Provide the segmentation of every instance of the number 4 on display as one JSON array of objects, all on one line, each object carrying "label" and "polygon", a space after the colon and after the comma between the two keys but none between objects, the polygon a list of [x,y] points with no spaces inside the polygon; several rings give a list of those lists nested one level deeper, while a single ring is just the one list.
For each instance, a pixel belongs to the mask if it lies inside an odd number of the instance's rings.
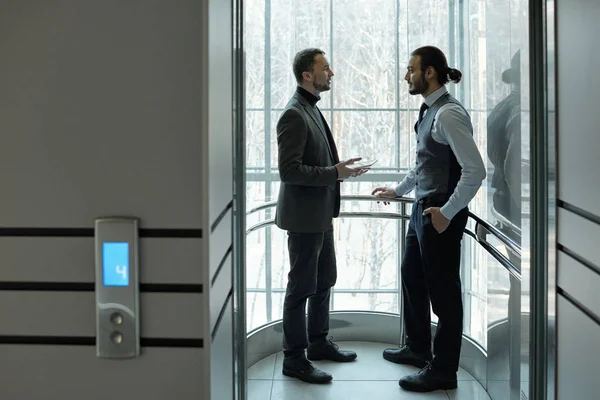
[{"label": "number 4 on display", "polygon": [[123,280],[126,280],[127,278],[127,266],[125,265],[121,266],[117,265],[116,268],[116,272],[117,274],[122,276]]}]

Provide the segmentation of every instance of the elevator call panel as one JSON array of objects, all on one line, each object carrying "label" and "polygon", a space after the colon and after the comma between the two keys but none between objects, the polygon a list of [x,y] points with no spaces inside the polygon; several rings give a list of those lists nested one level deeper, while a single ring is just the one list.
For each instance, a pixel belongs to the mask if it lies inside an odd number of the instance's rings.
[{"label": "elevator call panel", "polygon": [[95,286],[96,302],[96,336],[97,358],[133,358],[139,356],[140,350],[139,291],[139,260],[138,237],[139,224],[138,219],[126,217],[99,218],[95,222],[95,254],[96,282]]}]

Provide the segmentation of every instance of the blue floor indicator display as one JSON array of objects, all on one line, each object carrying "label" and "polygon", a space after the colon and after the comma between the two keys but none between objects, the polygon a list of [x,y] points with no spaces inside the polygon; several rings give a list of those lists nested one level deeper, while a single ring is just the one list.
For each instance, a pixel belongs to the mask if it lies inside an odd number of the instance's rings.
[{"label": "blue floor indicator display", "polygon": [[115,286],[129,286],[129,244],[126,242],[105,242],[102,246],[103,272],[103,284],[108,287]]}]

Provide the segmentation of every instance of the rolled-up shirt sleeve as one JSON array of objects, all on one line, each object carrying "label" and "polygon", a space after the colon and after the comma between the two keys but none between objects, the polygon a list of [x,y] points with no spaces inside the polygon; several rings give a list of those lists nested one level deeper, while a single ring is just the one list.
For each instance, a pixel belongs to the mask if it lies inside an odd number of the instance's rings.
[{"label": "rolled-up shirt sleeve", "polygon": [[415,171],[413,167],[405,177],[395,188],[395,192],[398,197],[404,196],[415,188],[416,178]]},{"label": "rolled-up shirt sleeve", "polygon": [[452,104],[439,110],[435,123],[436,129],[435,140],[449,145],[462,169],[460,179],[454,191],[447,202],[441,208],[441,212],[449,221],[462,209],[466,207],[475,196],[486,176],[486,169],[479,151],[473,137],[473,128],[469,117],[460,106]]}]

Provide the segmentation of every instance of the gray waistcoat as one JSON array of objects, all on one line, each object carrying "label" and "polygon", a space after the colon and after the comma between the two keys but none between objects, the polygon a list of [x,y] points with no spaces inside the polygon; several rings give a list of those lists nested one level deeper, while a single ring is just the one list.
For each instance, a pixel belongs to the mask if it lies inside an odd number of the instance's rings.
[{"label": "gray waistcoat", "polygon": [[416,175],[416,199],[418,200],[427,197],[441,197],[448,198],[453,192],[461,176],[461,168],[456,159],[449,145],[440,144],[434,140],[431,133],[435,117],[440,108],[444,105],[450,103],[458,104],[461,108],[465,109],[457,100],[448,93],[439,98],[427,111],[420,124],[414,129],[417,133],[416,167],[415,171]]}]

